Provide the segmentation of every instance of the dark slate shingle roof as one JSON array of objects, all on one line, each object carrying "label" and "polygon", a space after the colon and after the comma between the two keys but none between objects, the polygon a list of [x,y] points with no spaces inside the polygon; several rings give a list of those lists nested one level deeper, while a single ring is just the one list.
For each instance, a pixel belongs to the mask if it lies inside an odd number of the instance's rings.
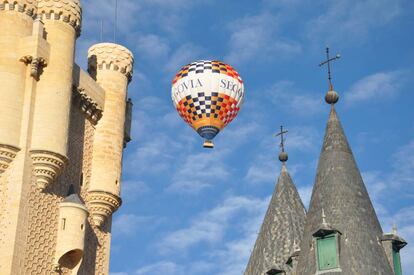
[{"label": "dark slate shingle roof", "polygon": [[334,108],[332,107],[329,118],[320,157],[314,186],[302,241],[297,273],[303,275],[314,275],[316,271],[316,264],[315,249],[312,243],[312,235],[318,228],[322,222],[322,208],[326,215],[326,221],[334,228],[341,232],[340,241],[340,266],[343,274],[379,274],[388,275],[393,273],[383,248],[379,241],[382,235],[382,230],[356,163],[340,122]]},{"label": "dark slate shingle roof", "polygon": [[306,213],[302,202],[295,186],[284,164],[283,164],[276,188],[273,194],[267,211],[253,250],[249,260],[248,265],[244,274],[247,275],[262,275],[272,268],[276,267],[283,269],[285,263],[294,251],[294,243],[299,244],[303,231]]}]

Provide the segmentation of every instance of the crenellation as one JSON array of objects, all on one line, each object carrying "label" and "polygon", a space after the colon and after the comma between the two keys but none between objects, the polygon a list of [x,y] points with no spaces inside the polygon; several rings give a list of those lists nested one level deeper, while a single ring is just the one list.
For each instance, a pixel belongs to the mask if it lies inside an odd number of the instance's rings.
[{"label": "crenellation", "polygon": [[14,0],[11,4],[10,1],[4,0],[0,2],[0,11],[15,11],[26,14],[27,15],[31,17],[33,17],[35,14],[36,9],[36,5],[34,0]]},{"label": "crenellation", "polygon": [[37,8],[37,12],[40,17],[50,20],[59,20],[63,22],[67,23],[75,29],[77,36],[80,36],[81,29],[82,15],[82,9],[79,0],[38,0]]},{"label": "crenellation", "polygon": [[89,49],[88,60],[88,72],[92,75],[96,77],[97,70],[110,70],[122,73],[127,77],[128,81],[131,81],[133,73],[133,69],[134,59],[133,54],[126,48],[120,45],[115,44],[111,43],[101,43],[93,46]]}]

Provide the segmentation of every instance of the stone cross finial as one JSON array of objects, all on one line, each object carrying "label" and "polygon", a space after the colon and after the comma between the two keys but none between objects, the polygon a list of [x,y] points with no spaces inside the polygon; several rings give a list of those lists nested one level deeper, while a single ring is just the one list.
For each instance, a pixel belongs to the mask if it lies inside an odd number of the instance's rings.
[{"label": "stone cross finial", "polygon": [[275,137],[281,136],[280,149],[281,147],[281,153],[279,155],[279,160],[282,162],[286,162],[288,160],[288,156],[286,152],[285,153],[285,149],[284,145],[285,141],[284,134],[288,133],[288,131],[287,130],[283,130],[283,126],[280,126],[280,132],[276,134],[275,133]]},{"label": "stone cross finial", "polygon": [[327,59],[319,64],[320,67],[326,64],[328,65],[328,72],[329,90],[332,91],[333,89],[333,88],[331,80],[332,79],[331,74],[331,68],[330,64],[331,62],[336,60],[340,58],[341,57],[340,54],[338,54],[334,57],[330,58],[329,51],[329,47],[327,47],[326,50],[326,55]]}]

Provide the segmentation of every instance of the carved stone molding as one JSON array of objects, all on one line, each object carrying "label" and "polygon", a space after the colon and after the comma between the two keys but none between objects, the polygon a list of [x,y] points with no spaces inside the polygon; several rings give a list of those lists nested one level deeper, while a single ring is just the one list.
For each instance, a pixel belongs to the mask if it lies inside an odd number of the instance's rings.
[{"label": "carved stone molding", "polygon": [[20,12],[26,14],[32,18],[35,14],[36,7],[35,0],[18,0],[8,1],[2,0],[4,1],[0,1],[0,11],[15,11]]},{"label": "carved stone molding", "polygon": [[56,20],[60,20],[71,25],[75,30],[78,37],[81,31],[82,11],[81,6],[79,0],[38,0],[37,12],[38,16],[43,19]]},{"label": "carved stone molding", "polygon": [[114,194],[104,191],[96,190],[92,190],[88,192],[86,199],[89,212],[91,216],[92,220],[94,226],[99,227],[104,223],[106,219],[112,215],[120,206],[123,203],[120,197]]},{"label": "carved stone molding", "polygon": [[88,71],[92,76],[96,75],[96,70],[110,70],[117,71],[123,74],[127,77],[128,81],[131,81],[133,73],[133,68],[134,58],[132,53],[126,48],[120,45],[111,43],[100,43],[92,46],[88,51]]},{"label": "carved stone molding", "polygon": [[62,171],[67,162],[67,158],[57,153],[52,152],[43,150],[32,150],[30,151],[33,164],[33,172],[36,179],[36,184],[40,189],[44,189],[53,182],[56,178]]},{"label": "carved stone molding", "polygon": [[19,148],[12,146],[4,144],[0,144],[0,175],[6,171],[10,164],[16,156],[16,155],[20,150]]},{"label": "carved stone molding", "polygon": [[45,59],[41,57],[37,57],[33,58],[32,56],[25,56],[20,59],[20,61],[21,61],[28,65],[30,64],[31,67],[30,74],[34,79],[39,80],[41,73],[42,75],[43,69],[43,68],[47,66],[47,63]]},{"label": "carved stone molding", "polygon": [[92,123],[92,124],[96,125],[101,118],[102,116],[102,110],[94,100],[90,97],[86,93],[83,88],[79,88],[73,87],[73,96],[74,104],[80,108],[81,110],[88,118]]}]

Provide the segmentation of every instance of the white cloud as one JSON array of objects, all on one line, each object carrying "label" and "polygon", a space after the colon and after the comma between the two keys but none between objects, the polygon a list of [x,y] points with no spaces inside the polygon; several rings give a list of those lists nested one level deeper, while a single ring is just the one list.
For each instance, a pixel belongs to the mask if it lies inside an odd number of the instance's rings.
[{"label": "white cloud", "polygon": [[275,156],[265,155],[260,155],[255,158],[248,170],[244,179],[251,184],[263,183],[267,184],[274,183],[277,178],[278,171],[276,168],[276,160]]},{"label": "white cloud", "polygon": [[166,59],[167,56],[170,50],[167,40],[159,36],[154,34],[148,34],[139,36],[136,42],[136,49],[140,57],[144,58],[153,59]]},{"label": "white cloud", "polygon": [[270,88],[266,91],[266,94],[276,106],[277,106],[292,114],[298,115],[307,116],[313,115],[321,112],[326,109],[322,108],[321,109],[323,98],[321,94],[313,94],[303,91],[299,88],[297,88],[293,82],[284,80],[276,83]]},{"label": "white cloud", "polygon": [[370,31],[374,29],[382,27],[398,17],[402,9],[402,1],[398,0],[365,0],[359,1],[340,0],[336,1],[325,1],[321,7],[327,9],[319,16],[309,21],[306,28],[306,34],[309,39],[318,43],[324,42],[326,44],[334,43],[337,44],[358,43],[365,41]]},{"label": "white cloud", "polygon": [[172,275],[185,274],[183,273],[182,272],[182,267],[178,266],[176,263],[172,262],[165,261],[163,262],[159,262],[155,264],[149,265],[141,268],[137,270],[134,274],[141,275],[141,274],[145,275],[150,274],[165,274]]},{"label": "white cloud", "polygon": [[150,189],[146,183],[141,181],[131,179],[131,180],[122,181],[122,190],[121,194],[124,202],[130,202],[134,201],[144,194],[146,194]]},{"label": "white cloud", "polygon": [[345,100],[347,104],[350,104],[368,100],[372,101],[383,100],[387,98],[393,97],[399,93],[404,79],[403,80],[404,73],[400,71],[396,71],[392,72],[381,72],[370,75],[365,77],[353,84],[349,90],[345,95]]},{"label": "white cloud", "polygon": [[[186,250],[195,245],[201,243],[205,243],[216,244],[221,242],[225,236],[226,230],[235,217],[241,213],[245,213],[248,215],[256,214],[262,210],[264,202],[258,199],[253,199],[245,197],[236,196],[227,198],[224,202],[212,209],[195,217],[192,221],[189,227],[178,230],[170,233],[160,242],[159,247],[165,251],[163,252]],[[236,220],[236,223],[241,222]]]},{"label": "white cloud", "polygon": [[[202,59],[201,55],[203,52],[203,48],[200,47],[191,43],[185,43],[174,50],[174,52],[170,56],[164,66],[164,70],[170,75],[173,76],[177,72],[178,72],[181,67],[196,60]],[[171,79],[172,81],[172,76]]]},{"label": "white cloud", "polygon": [[117,216],[116,216],[113,223],[113,227],[114,233],[115,231],[117,235],[123,234],[128,235],[133,235],[139,230],[144,227],[147,228],[149,224],[154,224],[153,218],[149,217],[145,217],[139,216],[132,214],[122,214]]},{"label": "white cloud", "polygon": [[[384,232],[390,232],[394,222],[399,228],[399,235],[405,239],[410,244],[414,243],[414,207],[410,206],[396,209],[394,205],[397,200],[411,202],[413,196],[412,191],[412,186],[414,186],[414,139],[407,144],[399,148],[391,158],[392,166],[388,171],[378,172],[380,171],[371,171],[362,173],[365,182],[379,218],[383,227]],[[414,250],[412,245],[409,245],[401,251],[403,270],[414,270],[414,261],[412,257]]]},{"label": "white cloud", "polygon": [[173,177],[173,183],[167,190],[188,193],[195,193],[218,182],[222,181],[229,176],[228,168],[223,160],[224,155],[219,151],[215,150],[214,152],[208,152],[196,154],[192,154],[185,156],[181,159],[182,163],[178,166],[177,172]]},{"label": "white cloud", "polygon": [[232,64],[238,64],[252,60],[265,59],[267,60],[276,58],[277,59],[285,58],[300,53],[302,50],[301,46],[297,42],[281,37],[278,31],[279,19],[271,13],[262,13],[257,15],[250,15],[230,23],[227,29],[231,30],[228,54],[225,58],[225,60]]}]

